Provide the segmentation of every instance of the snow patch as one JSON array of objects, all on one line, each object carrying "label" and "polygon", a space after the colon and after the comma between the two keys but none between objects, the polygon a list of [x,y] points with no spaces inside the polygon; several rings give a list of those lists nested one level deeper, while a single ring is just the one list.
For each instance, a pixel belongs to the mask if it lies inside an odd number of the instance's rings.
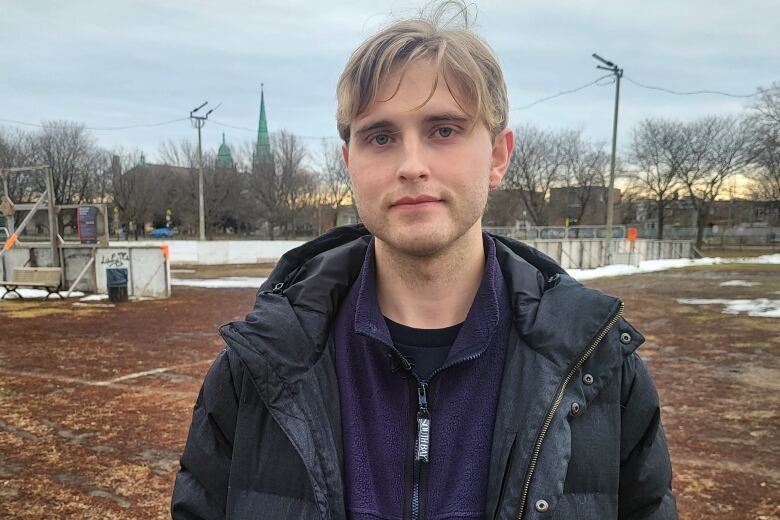
[{"label": "snow patch", "polygon": [[780,318],[780,299],[776,300],[772,300],[765,298],[752,299],[754,300],[738,299],[733,300],[723,299],[678,299],[677,302],[681,304],[696,305],[725,305],[723,312],[725,314],[745,314],[756,317],[769,317]]},{"label": "snow patch", "polygon": [[259,288],[262,283],[268,278],[252,277],[224,277],[226,278],[206,279],[183,279],[171,278],[171,285],[176,286],[184,286],[204,288]]},{"label": "snow patch", "polygon": [[780,254],[774,254],[755,257],[733,258],[708,257],[697,259],[671,259],[642,261],[638,267],[622,264],[605,266],[593,269],[573,269],[566,271],[575,279],[581,281],[604,277],[638,274],[692,266],[734,264],[780,264]]},{"label": "snow patch", "polygon": [[[620,276],[659,271],[690,266],[707,265],[751,263],[756,264],[780,264],[780,254],[741,258],[728,258],[672,259],[644,261],[637,267],[630,265],[613,265],[584,270],[580,269],[573,269],[566,271],[574,278],[581,281],[610,276]],[[171,278],[171,285],[207,288],[258,288],[267,278],[253,277],[226,277],[211,279],[191,279]]]},{"label": "snow patch", "polygon": [[79,299],[81,302],[100,301],[109,299],[107,294],[92,294]]},{"label": "snow patch", "polygon": [[731,280],[718,284],[722,287],[751,287],[760,284],[757,282],[751,282],[743,280]]}]

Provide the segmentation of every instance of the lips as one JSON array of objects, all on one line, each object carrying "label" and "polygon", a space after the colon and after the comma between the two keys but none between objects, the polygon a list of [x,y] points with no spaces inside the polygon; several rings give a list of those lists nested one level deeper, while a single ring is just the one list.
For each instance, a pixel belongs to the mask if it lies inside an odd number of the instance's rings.
[{"label": "lips", "polygon": [[392,203],[392,207],[401,206],[411,207],[428,203],[432,203],[441,202],[441,199],[439,198],[426,195],[420,195],[418,196],[406,196],[399,199]]}]

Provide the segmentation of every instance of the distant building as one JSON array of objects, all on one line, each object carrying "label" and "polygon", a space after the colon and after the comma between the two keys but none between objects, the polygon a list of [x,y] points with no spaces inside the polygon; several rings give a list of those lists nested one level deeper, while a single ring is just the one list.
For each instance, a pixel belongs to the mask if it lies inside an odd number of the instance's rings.
[{"label": "distant building", "polygon": [[[535,225],[533,221],[523,196],[522,190],[512,189],[499,189],[491,192],[488,201],[482,220],[483,225],[487,227],[527,227]],[[541,197],[541,193],[535,193],[537,199]]]},{"label": "distant building", "polygon": [[360,222],[360,218],[358,214],[356,206],[353,204],[346,205],[341,205],[338,209],[338,213],[336,219],[336,225],[339,226],[345,225],[356,224]]},{"label": "distant building", "polygon": [[[557,226],[565,224],[566,219],[569,219],[570,225],[605,225],[607,217],[607,208],[609,188],[601,186],[593,186],[588,189],[579,187],[563,187],[551,189],[548,210],[548,225]],[[622,220],[622,215],[620,207],[621,199],[621,193],[620,189],[614,189],[614,197],[615,211],[613,215],[613,222],[618,225]]]},{"label": "distant building", "polygon": [[[755,200],[731,199],[729,200],[717,200],[711,203],[705,218],[705,227],[708,235],[716,234],[720,231],[737,227],[780,227],[780,203],[768,200]],[[625,216],[624,223],[638,228],[640,236],[656,236],[658,225],[658,210],[657,201],[650,199],[643,199],[622,205],[622,211]],[[689,196],[668,201],[664,209],[664,235],[673,238],[678,234],[676,230],[697,228],[697,216],[695,208]]]},{"label": "distant building", "polygon": [[326,232],[334,227],[359,223],[360,221],[355,204],[348,204],[340,205],[337,209],[329,204],[320,204],[318,205],[304,208],[299,215],[299,222],[302,227],[299,231],[307,230],[315,234],[320,234]]}]

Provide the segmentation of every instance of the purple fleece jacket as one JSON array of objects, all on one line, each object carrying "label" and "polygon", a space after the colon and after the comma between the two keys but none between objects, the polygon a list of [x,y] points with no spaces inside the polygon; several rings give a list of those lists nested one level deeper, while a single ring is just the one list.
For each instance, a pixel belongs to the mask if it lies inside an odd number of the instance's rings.
[{"label": "purple fleece jacket", "polygon": [[[371,240],[361,272],[340,309],[333,328],[343,430],[345,499],[348,518],[355,520],[403,519],[410,493],[417,404],[416,380],[404,370],[398,370],[398,363],[391,353],[392,341],[379,307],[376,292],[374,244]],[[433,520],[484,518],[489,463],[498,394],[511,322],[508,292],[496,257],[494,241],[484,234],[486,262],[483,280],[467,317],[451,349],[443,370],[431,378],[427,399],[431,416],[430,463],[423,465],[423,475],[429,486],[422,488],[425,517]]]}]

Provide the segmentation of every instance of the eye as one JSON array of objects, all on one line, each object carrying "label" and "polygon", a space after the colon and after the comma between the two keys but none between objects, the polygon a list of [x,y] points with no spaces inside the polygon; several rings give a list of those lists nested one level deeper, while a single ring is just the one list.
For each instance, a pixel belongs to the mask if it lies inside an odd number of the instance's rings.
[{"label": "eye", "polygon": [[441,127],[436,129],[436,132],[438,136],[443,138],[447,138],[451,136],[454,130],[450,127]]},{"label": "eye", "polygon": [[382,146],[388,144],[389,140],[389,135],[387,134],[378,134],[372,138],[372,141],[376,144]]}]

